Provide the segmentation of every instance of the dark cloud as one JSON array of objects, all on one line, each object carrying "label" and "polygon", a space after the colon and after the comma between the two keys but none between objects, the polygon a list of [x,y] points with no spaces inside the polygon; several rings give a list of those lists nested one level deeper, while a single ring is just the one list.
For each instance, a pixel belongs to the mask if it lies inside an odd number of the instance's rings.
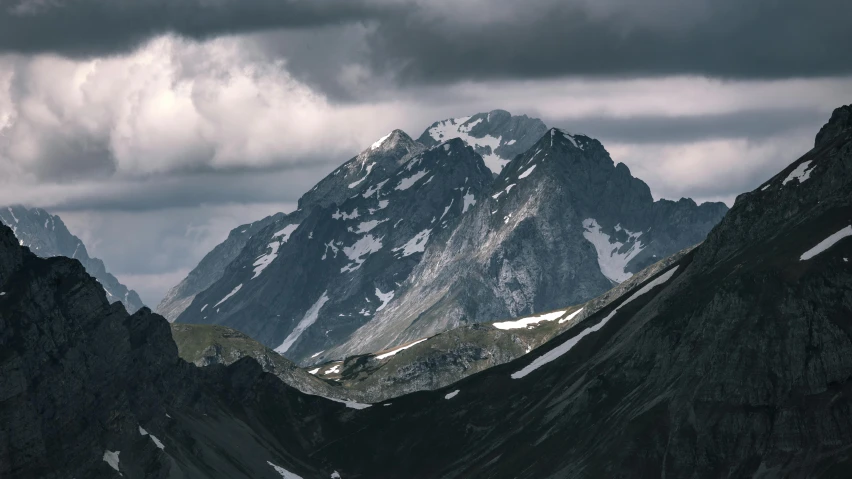
[{"label": "dark cloud", "polygon": [[547,123],[590,136],[600,140],[605,144],[611,142],[639,144],[648,143],[662,143],[673,144],[720,139],[747,139],[753,141],[760,141],[779,136],[789,131],[806,129],[815,132],[825,123],[826,112],[819,109],[767,109],[687,116],[662,116],[644,115],[621,117],[599,116],[587,116],[571,120],[554,118],[546,119]]},{"label": "dark cloud", "polygon": [[197,40],[233,33],[278,32],[264,37],[266,53],[286,58],[293,75],[307,79],[335,98],[352,99],[359,89],[349,84],[393,77],[403,84],[449,83],[468,80],[556,78],[566,76],[607,76],[624,77],[692,74],[724,78],[771,78],[830,76],[852,73],[852,29],[848,28],[852,4],[846,0],[718,0],[625,2],[620,0],[532,0],[525,2],[502,0],[460,2],[400,0],[18,0],[10,6],[0,7],[0,50],[27,53],[50,51],[70,55],[96,55],[127,51],[150,37],[169,32]]},{"label": "dark cloud", "polygon": [[393,8],[377,9],[359,0],[107,0],[13,0],[0,3],[0,51],[24,53],[51,52],[84,56],[116,53],[131,49],[153,36],[166,33],[172,33],[195,39],[203,39],[220,35],[283,28],[307,28],[373,19],[389,13]]},{"label": "dark cloud", "polygon": [[829,76],[852,72],[852,31],[849,27],[852,3],[845,0],[773,0],[672,2],[665,0],[613,4],[602,14],[583,2],[548,1],[516,2],[517,15],[502,15],[494,21],[479,22],[412,14],[399,21],[381,22],[370,39],[376,68],[397,69],[401,81],[411,83],[446,83],[464,80],[519,79],[570,76],[651,76],[690,74],[727,78],[765,78]]}]

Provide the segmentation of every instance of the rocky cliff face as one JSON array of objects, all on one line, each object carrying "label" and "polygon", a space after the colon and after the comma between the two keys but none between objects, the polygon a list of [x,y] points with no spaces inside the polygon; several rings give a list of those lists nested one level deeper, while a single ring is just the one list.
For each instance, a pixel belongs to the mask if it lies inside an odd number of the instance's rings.
[{"label": "rocky cliff face", "polygon": [[[366,323],[392,300],[399,285],[419,261],[431,238],[444,230],[453,228],[459,218],[480,200],[492,177],[479,156],[457,138],[411,157],[407,153],[395,161],[406,161],[388,177],[378,176],[379,169],[367,160],[356,158],[362,178],[345,186],[346,199],[339,204],[293,213],[285,218],[286,223],[277,223],[254,235],[240,254],[227,268],[223,278],[198,295],[179,318],[180,322],[225,325],[242,331],[290,358],[302,362],[341,342],[357,328]],[[412,151],[415,147],[407,147],[397,153]],[[373,158],[369,149],[363,158]],[[390,151],[389,139],[383,143]],[[348,166],[337,171],[350,171]]]},{"label": "rocky cliff face", "polygon": [[191,272],[177,285],[170,289],[157,307],[157,312],[172,322],[189,306],[196,295],[208,288],[222,277],[227,266],[237,257],[251,237],[271,224],[276,224],[284,220],[286,214],[279,213],[248,224],[242,225],[231,230],[226,240],[211,250]]},{"label": "rocky cliff face", "polygon": [[29,247],[32,252],[42,257],[63,256],[79,260],[89,274],[95,277],[105,289],[110,303],[120,302],[132,313],[144,306],[137,293],[119,282],[117,278],[108,272],[103,262],[99,259],[90,257],[83,242],[69,231],[59,216],[53,215],[40,208],[26,208],[22,206],[12,206],[0,209],[0,222],[11,228],[21,245]]},{"label": "rocky cliff face", "polygon": [[647,184],[633,177],[626,166],[614,163],[598,140],[553,129],[524,154],[511,161],[491,186],[491,191],[461,221],[459,226],[432,244],[408,281],[402,284],[393,302],[343,345],[331,351],[333,355],[344,356],[379,350],[464,325],[549,311],[570,304],[580,304],[607,291],[641,269],[684,248],[698,243],[728,210],[722,203],[696,205],[691,199],[654,201]]},{"label": "rocky cliff face", "polygon": [[[0,477],[11,478],[125,477],[130,478],[248,477],[280,478],[284,470],[307,477],[329,477],[334,471],[309,458],[307,448],[333,429],[323,430],[324,417],[355,409],[294,391],[272,375],[264,375],[255,361],[229,369],[213,366],[201,370],[179,359],[166,320],[144,308],[131,316],[118,304],[110,305],[100,284],[86,272],[78,261],[65,258],[40,259],[19,245],[10,229],[0,224],[0,427]],[[244,415],[242,404],[254,403],[237,384],[241,381],[274,393],[281,405],[279,420],[294,426],[291,436],[273,438],[258,421]],[[307,426],[302,435],[298,423]]]}]

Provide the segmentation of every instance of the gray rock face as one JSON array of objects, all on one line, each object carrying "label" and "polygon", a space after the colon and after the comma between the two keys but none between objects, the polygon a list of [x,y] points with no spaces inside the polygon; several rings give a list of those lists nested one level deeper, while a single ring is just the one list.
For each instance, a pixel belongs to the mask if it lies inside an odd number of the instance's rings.
[{"label": "gray rock face", "polygon": [[[345,184],[347,198],[338,205],[297,211],[253,236],[240,254],[228,267],[222,279],[197,296],[178,320],[185,323],[218,324],[238,329],[292,359],[302,362],[341,342],[385,307],[419,260],[432,237],[454,227],[458,218],[479,201],[492,179],[480,156],[457,138],[414,156],[408,154],[416,148],[395,149],[400,155],[393,163],[406,162],[387,177],[371,161],[370,150],[356,158],[365,179]],[[332,174],[332,178],[351,168],[345,167]],[[386,161],[389,157],[383,153],[375,161]],[[347,174],[344,184],[353,179]]]},{"label": "gray rock face", "polygon": [[486,113],[479,113],[469,117],[453,118],[433,123],[417,140],[428,148],[458,136],[483,157],[486,165],[495,175],[499,174],[504,166],[517,155],[523,153],[539,140],[547,132],[547,127],[541,120],[524,115],[514,116],[504,110],[496,110]]},{"label": "gray rock face", "polygon": [[[273,224],[271,235],[289,225],[299,224],[313,207],[327,207],[344,202],[366,179],[381,181],[413,155],[423,150],[423,146],[413,140],[400,130],[395,130],[362,153],[348,161],[319,183],[299,200],[299,210],[290,214],[281,213],[238,227],[231,231],[227,239],[204,257],[197,267],[193,269],[187,277],[169,291],[156,310],[170,321],[175,321],[192,302],[196,294],[208,288],[221,279],[228,265],[237,258],[251,237]],[[261,245],[269,244],[273,239],[269,236],[257,239]]]},{"label": "gray rock face", "polygon": [[[236,365],[231,370],[213,366],[202,370],[180,360],[166,320],[144,308],[130,316],[120,304],[109,304],[102,286],[86,272],[78,261],[57,257],[42,260],[20,246],[9,228],[0,224],[0,426],[0,476],[11,479],[84,477],[89,478],[193,478],[198,477],[281,478],[275,466],[306,477],[329,477],[333,471],[319,461],[310,460],[308,450],[325,431],[322,425],[333,415],[354,409],[313,396],[304,396],[270,375],[263,374],[255,361]],[[295,426],[289,435],[269,442],[263,424],[250,418],[239,419],[244,404],[261,411],[256,393],[245,388],[255,386],[275,395],[282,415],[277,419]]]},{"label": "gray rock face", "polygon": [[251,237],[271,224],[282,221],[285,216],[282,212],[248,224],[242,225],[231,230],[226,240],[209,252],[184,280],[169,290],[166,295],[157,307],[157,312],[172,322],[190,305],[196,294],[205,290],[221,278],[227,266],[237,257]]},{"label": "gray rock face", "polygon": [[108,272],[103,262],[99,259],[89,257],[85,246],[79,238],[71,234],[59,216],[52,215],[40,208],[26,208],[22,206],[11,206],[0,209],[0,222],[11,228],[21,245],[29,247],[32,252],[42,257],[63,256],[79,260],[89,274],[93,276],[103,285],[110,303],[120,301],[131,314],[144,306],[137,293],[119,282],[117,278]]},{"label": "gray rock face", "polygon": [[654,201],[646,184],[630,175],[629,169],[622,164],[615,165],[598,140],[553,129],[524,154],[513,159],[494,182],[489,193],[461,221],[458,227],[439,238],[426,252],[423,259],[391,303],[369,324],[358,330],[348,342],[330,352],[337,356],[369,353],[467,324],[516,317],[586,302],[629,278],[633,273],[684,248],[699,243],[728,210],[723,203],[696,205],[691,199]]}]

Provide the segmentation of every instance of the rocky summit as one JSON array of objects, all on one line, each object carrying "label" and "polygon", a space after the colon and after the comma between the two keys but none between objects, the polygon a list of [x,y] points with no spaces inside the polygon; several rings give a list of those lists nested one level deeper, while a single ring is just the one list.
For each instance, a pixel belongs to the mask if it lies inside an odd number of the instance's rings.
[{"label": "rocky summit", "polygon": [[70,232],[59,216],[51,214],[40,208],[28,208],[18,205],[0,208],[0,222],[10,227],[22,246],[26,246],[34,253],[42,257],[63,256],[79,260],[89,274],[96,278],[104,288],[110,303],[120,302],[132,313],[143,307],[142,301],[136,292],[121,284],[117,278],[108,272],[102,260],[90,257],[82,240]]},{"label": "rocky summit", "polygon": [[487,113],[479,113],[468,117],[452,118],[436,122],[429,126],[417,140],[425,146],[431,147],[452,138],[460,138],[482,156],[486,165],[495,175],[499,174],[508,162],[528,149],[546,133],[547,127],[540,119],[527,117],[526,115],[514,116],[503,110],[494,110]]},{"label": "rocky summit", "polygon": [[532,314],[590,300],[647,266],[682,249],[699,243],[728,210],[722,202],[697,205],[690,199],[654,201],[647,184],[632,176],[624,163],[615,164],[599,141],[551,128],[532,148],[508,163],[482,200],[462,219],[458,226],[431,245],[408,281],[402,284],[394,299],[369,325],[358,330],[347,343],[332,351],[337,356],[372,352],[464,325]]},{"label": "rocky summit", "polygon": [[199,368],[179,360],[167,320],[144,309],[133,315],[107,301],[102,287],[74,259],[34,257],[5,226],[0,226],[0,473],[4,478],[59,477],[387,478],[484,477],[504,478],[577,477],[847,477],[852,469],[852,341],[848,332],[852,306],[852,128],[840,122],[849,107],[834,115],[812,150],[753,191],[743,194],[702,244],[663,267],[542,346],[517,359],[473,375],[439,390],[414,393],[375,404],[333,401],[295,391],[250,359]]},{"label": "rocky summit", "polygon": [[[276,217],[246,240],[240,252],[215,274],[202,271],[205,262],[223,265],[225,261],[206,261],[176,289],[196,291],[191,294],[170,294],[165,302],[181,303],[180,322],[224,325],[241,331],[305,366],[394,347],[460,326],[534,314],[591,300],[645,267],[701,241],[728,209],[721,203],[697,205],[690,199],[654,201],[646,184],[632,176],[626,166],[614,163],[598,140],[547,128],[540,120],[498,111],[436,122],[416,141],[396,129],[332,172],[301,198],[298,211]],[[496,179],[487,167],[489,156],[503,160]],[[229,240],[216,250],[235,251],[238,242]],[[183,287],[184,283],[208,284],[204,290]],[[170,315],[176,308],[162,303],[159,311]]]}]

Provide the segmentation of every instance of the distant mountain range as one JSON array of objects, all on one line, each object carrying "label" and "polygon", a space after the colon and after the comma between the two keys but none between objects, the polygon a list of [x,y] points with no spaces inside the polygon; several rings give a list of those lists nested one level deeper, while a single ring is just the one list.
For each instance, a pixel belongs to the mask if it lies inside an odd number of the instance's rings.
[{"label": "distant mountain range", "polygon": [[71,234],[59,216],[53,215],[40,208],[28,208],[18,205],[0,208],[0,222],[10,227],[22,246],[26,246],[38,256],[45,257],[63,256],[79,260],[85,268],[87,272],[100,282],[107,294],[107,298],[112,303],[119,300],[127,309],[132,314],[144,306],[137,293],[119,282],[117,278],[108,272],[103,262],[99,259],[89,257],[86,247],[79,238]]},{"label": "distant mountain range", "polygon": [[[547,477],[847,477],[852,469],[852,358],[852,139],[852,105],[837,109],[817,136],[813,149],[755,189],[742,195],[701,244],[616,294],[616,298],[531,352],[434,391],[422,391],[374,404],[311,396],[290,387],[251,358],[199,368],[180,359],[167,320],[145,308],[130,316],[122,305],[110,304],[101,285],[76,261],[61,257],[39,258],[21,246],[9,227],[0,225],[0,474],[3,478],[64,477],[334,478],[389,478],[482,477],[527,479]],[[561,319],[576,312],[565,306]]]},{"label": "distant mountain range", "polygon": [[598,140],[554,129],[548,130],[540,120],[497,111],[434,123],[415,141],[399,129],[391,133],[331,173],[300,199],[299,210],[238,228],[168,295],[158,310],[179,322],[229,326],[245,333],[299,363],[308,364],[386,349],[460,326],[531,314],[589,301],[654,262],[701,241],[728,209],[723,203],[696,205],[691,199],[654,201],[646,184],[632,176],[625,165],[614,163]]}]

